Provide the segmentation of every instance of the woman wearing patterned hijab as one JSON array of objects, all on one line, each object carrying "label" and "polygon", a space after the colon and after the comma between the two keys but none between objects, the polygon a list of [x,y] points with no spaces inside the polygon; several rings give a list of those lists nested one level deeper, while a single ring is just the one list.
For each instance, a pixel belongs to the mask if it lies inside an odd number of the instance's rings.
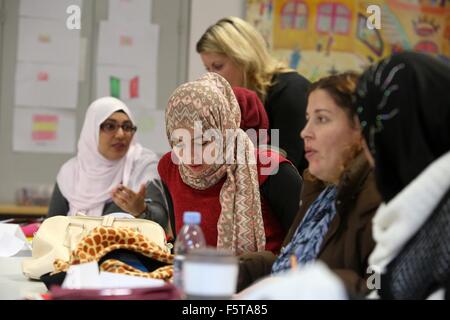
[{"label": "woman wearing patterned hijab", "polygon": [[378,188],[386,204],[381,205],[373,220],[373,232],[376,246],[368,261],[375,271],[381,274],[381,288],[378,292],[382,298],[409,299],[424,299],[441,286],[449,288],[450,280],[450,255],[448,249],[450,226],[450,66],[430,56],[411,52],[405,52],[385,59],[367,70],[361,78],[356,93],[356,105],[367,145],[366,153],[374,164]]},{"label": "woman wearing patterned hijab", "polygon": [[177,88],[170,98],[166,112],[166,131],[172,151],[162,157],[158,166],[158,170],[171,198],[173,207],[168,210],[176,234],[182,226],[182,216],[185,211],[200,211],[202,215],[201,225],[208,245],[231,250],[236,254],[247,252],[267,250],[278,252],[282,240],[298,208],[301,179],[295,168],[285,159],[273,152],[255,149],[247,134],[240,129],[241,113],[237,100],[229,83],[218,74],[209,73],[198,80],[186,83]]}]

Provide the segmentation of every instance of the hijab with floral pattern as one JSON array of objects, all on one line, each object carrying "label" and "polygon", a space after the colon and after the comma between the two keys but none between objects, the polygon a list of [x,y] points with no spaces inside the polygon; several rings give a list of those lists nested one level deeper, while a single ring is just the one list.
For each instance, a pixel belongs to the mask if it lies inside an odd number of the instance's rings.
[{"label": "hijab with floral pattern", "polygon": [[193,176],[183,163],[179,163],[179,171],[183,182],[194,189],[205,190],[216,184],[226,176],[220,195],[221,212],[217,224],[218,238],[216,247],[230,250],[236,254],[241,254],[247,252],[261,251],[265,249],[265,235],[262,215],[257,168],[253,144],[244,131],[240,129],[241,114],[238,103],[231,87],[225,79],[216,73],[208,73],[197,80],[186,83],[177,88],[169,99],[166,115],[166,129],[169,142],[173,149],[176,143],[172,134],[178,129],[194,130],[194,126],[201,124],[204,137],[207,130],[216,132],[219,138],[214,141],[218,152],[217,157],[222,157],[224,161],[216,161],[200,176]]}]

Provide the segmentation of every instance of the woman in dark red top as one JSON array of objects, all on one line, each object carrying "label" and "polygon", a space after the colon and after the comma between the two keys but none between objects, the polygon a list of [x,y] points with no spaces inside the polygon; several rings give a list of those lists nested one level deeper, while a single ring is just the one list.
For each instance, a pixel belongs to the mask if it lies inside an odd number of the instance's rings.
[{"label": "woman in dark red top", "polygon": [[248,136],[240,129],[241,113],[238,103],[232,89],[226,80],[217,74],[210,72],[199,80],[187,83],[177,88],[170,98],[166,112],[166,129],[172,151],[163,156],[158,165],[158,171],[170,197],[169,211],[173,230],[177,233],[182,225],[182,212],[195,210],[202,213],[201,225],[208,245],[231,250],[236,254],[255,251],[269,250],[275,252],[279,250],[283,239],[298,209],[301,179],[295,168],[285,159],[273,151],[255,149]]}]

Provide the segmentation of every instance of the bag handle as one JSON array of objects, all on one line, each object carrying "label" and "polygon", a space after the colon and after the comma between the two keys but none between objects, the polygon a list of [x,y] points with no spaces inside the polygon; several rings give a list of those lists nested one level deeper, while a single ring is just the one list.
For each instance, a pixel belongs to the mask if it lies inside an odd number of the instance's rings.
[{"label": "bag handle", "polygon": [[69,229],[71,227],[77,227],[81,228],[81,233],[84,233],[85,231],[85,226],[83,223],[79,223],[71,221],[72,222],[69,222],[66,228],[65,235],[65,239],[63,245],[69,249],[70,251],[73,249],[72,246],[70,234]]},{"label": "bag handle", "polygon": [[112,227],[114,223],[115,219],[115,217],[110,215],[107,215],[103,217],[102,224],[103,227]]}]

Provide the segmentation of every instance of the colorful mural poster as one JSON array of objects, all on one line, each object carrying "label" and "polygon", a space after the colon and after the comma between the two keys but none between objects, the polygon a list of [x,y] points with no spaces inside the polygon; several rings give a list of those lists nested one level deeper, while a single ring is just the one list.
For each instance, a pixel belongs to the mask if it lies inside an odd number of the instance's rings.
[{"label": "colorful mural poster", "polygon": [[[405,50],[412,50],[434,54],[445,60],[450,61],[450,0],[247,0],[246,20],[253,24],[261,33],[268,44],[274,56],[283,61],[312,81],[327,75],[350,70],[361,72],[369,64],[393,53]],[[375,6],[379,13],[380,28],[368,28],[368,21],[374,23],[374,13],[368,6]]]}]

